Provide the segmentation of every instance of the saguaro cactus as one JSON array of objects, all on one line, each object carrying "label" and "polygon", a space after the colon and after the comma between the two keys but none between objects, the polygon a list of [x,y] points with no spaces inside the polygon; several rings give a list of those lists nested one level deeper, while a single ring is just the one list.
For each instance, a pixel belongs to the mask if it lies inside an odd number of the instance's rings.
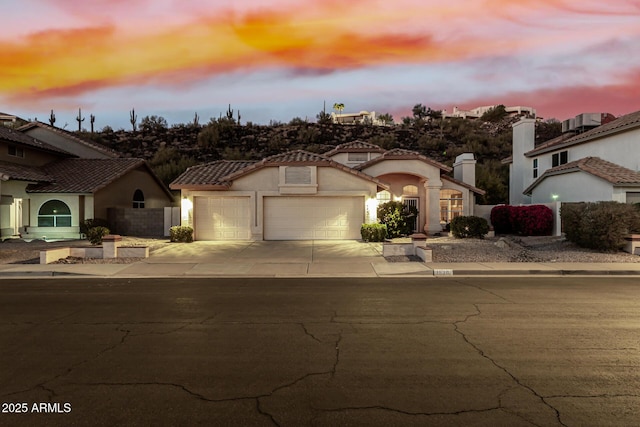
[{"label": "saguaro cactus", "polygon": [[78,117],[77,115],[76,120],[78,123],[78,131],[80,132],[82,129],[82,123],[85,119],[86,118],[82,117],[81,109],[79,107]]},{"label": "saguaro cactus", "polygon": [[135,108],[130,111],[130,122],[132,126],[133,131],[137,130],[136,129],[137,116],[135,112]]},{"label": "saguaro cactus", "polygon": [[94,133],[94,127],[95,119],[95,115],[91,114],[90,115],[91,132],[92,133]]},{"label": "saguaro cactus", "polygon": [[54,112],[52,108],[50,115],[49,122],[51,126],[55,126],[54,125],[56,121],[56,117]]}]

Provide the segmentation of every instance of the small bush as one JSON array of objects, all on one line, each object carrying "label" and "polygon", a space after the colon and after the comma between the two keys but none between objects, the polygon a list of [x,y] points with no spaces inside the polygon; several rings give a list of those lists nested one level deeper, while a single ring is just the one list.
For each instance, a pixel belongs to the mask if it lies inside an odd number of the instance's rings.
[{"label": "small bush", "polygon": [[186,226],[174,226],[170,228],[170,241],[173,242],[189,243],[193,242],[193,228]]},{"label": "small bush", "polygon": [[370,242],[382,242],[386,238],[387,232],[387,228],[385,224],[375,223],[373,224],[362,224],[361,229],[361,234],[362,240]]},{"label": "small bush", "polygon": [[107,220],[98,218],[93,219],[86,219],[80,223],[80,232],[87,237],[89,229],[96,227],[104,227],[110,229],[110,225]]},{"label": "small bush", "polygon": [[86,234],[88,239],[92,245],[98,245],[102,243],[102,238],[107,235],[110,234],[110,230],[108,228],[101,226],[97,226],[89,229]]},{"label": "small bush", "polygon": [[414,207],[405,205],[402,202],[390,201],[379,206],[377,210],[377,214],[379,222],[386,225],[388,238],[392,238],[409,235],[413,232],[414,221],[418,214],[418,210]]},{"label": "small bush", "polygon": [[451,231],[454,237],[459,238],[478,238],[482,239],[489,231],[489,226],[487,221],[483,218],[475,216],[457,216],[451,222]]},{"label": "small bush", "polygon": [[567,239],[579,246],[605,251],[618,251],[624,246],[625,242],[624,238],[627,234],[640,231],[640,211],[632,205],[615,202],[598,202],[596,203],[586,203],[564,204],[561,209],[561,214],[563,225],[563,230]]},{"label": "small bush", "polygon": [[511,206],[507,205],[499,205],[492,208],[490,216],[490,220],[496,234],[509,234],[513,233],[513,230],[511,224],[510,214]]}]

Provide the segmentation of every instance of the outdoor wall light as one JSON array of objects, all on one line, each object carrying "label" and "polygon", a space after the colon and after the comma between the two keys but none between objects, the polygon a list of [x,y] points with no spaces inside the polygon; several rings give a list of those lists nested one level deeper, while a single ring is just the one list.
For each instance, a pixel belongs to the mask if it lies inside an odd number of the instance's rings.
[{"label": "outdoor wall light", "polygon": [[557,200],[559,197],[560,196],[556,194],[552,194],[552,196],[551,196],[553,200],[553,201],[557,201]]},{"label": "outdoor wall light", "polygon": [[181,215],[183,220],[188,220],[189,216],[189,212],[192,210],[193,206],[193,202],[185,197],[181,200]]}]

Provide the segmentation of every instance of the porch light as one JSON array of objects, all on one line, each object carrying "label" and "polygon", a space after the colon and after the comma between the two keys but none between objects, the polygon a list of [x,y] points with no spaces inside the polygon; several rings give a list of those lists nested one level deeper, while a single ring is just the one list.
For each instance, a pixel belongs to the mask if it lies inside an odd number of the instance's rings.
[{"label": "porch light", "polygon": [[192,210],[193,206],[193,205],[192,201],[185,197],[181,200],[181,214],[182,220],[188,220],[190,211]]},{"label": "porch light", "polygon": [[559,198],[559,195],[557,194],[552,194],[551,198],[552,198],[554,202],[558,200],[557,199]]},{"label": "porch light", "polygon": [[401,202],[402,200],[402,196],[393,196],[394,201],[397,202]]}]

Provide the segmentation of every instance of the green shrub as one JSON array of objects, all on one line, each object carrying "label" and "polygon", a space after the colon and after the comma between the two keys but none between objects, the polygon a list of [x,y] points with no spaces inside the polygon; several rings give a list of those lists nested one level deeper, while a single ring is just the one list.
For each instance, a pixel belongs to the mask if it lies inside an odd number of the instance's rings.
[{"label": "green shrub", "polygon": [[409,235],[415,230],[413,230],[415,219],[419,213],[416,207],[404,205],[402,202],[390,201],[379,206],[377,210],[377,214],[379,222],[386,225],[388,238],[392,238]]},{"label": "green shrub", "polygon": [[387,233],[387,229],[386,224],[374,223],[372,224],[362,224],[361,228],[361,232],[362,240],[370,242],[382,242],[386,237]]},{"label": "green shrub", "polygon": [[579,246],[604,251],[618,251],[626,244],[624,238],[627,234],[640,231],[640,211],[632,205],[615,202],[598,202],[596,203],[583,203],[563,204],[561,210],[563,230],[567,239]]},{"label": "green shrub", "polygon": [[87,237],[89,229],[96,227],[104,227],[110,229],[110,225],[107,220],[98,218],[93,219],[86,219],[80,223],[80,232]]},{"label": "green shrub", "polygon": [[88,239],[92,245],[97,245],[102,243],[102,238],[106,235],[110,234],[110,230],[108,228],[101,226],[97,226],[95,227],[89,228],[86,234]]},{"label": "green shrub", "polygon": [[176,242],[189,243],[193,242],[193,228],[186,226],[174,226],[170,228],[170,242]]},{"label": "green shrub", "polygon": [[489,231],[489,226],[487,221],[483,218],[475,216],[457,216],[451,222],[451,231],[454,237],[459,238],[478,238],[482,239]]}]

